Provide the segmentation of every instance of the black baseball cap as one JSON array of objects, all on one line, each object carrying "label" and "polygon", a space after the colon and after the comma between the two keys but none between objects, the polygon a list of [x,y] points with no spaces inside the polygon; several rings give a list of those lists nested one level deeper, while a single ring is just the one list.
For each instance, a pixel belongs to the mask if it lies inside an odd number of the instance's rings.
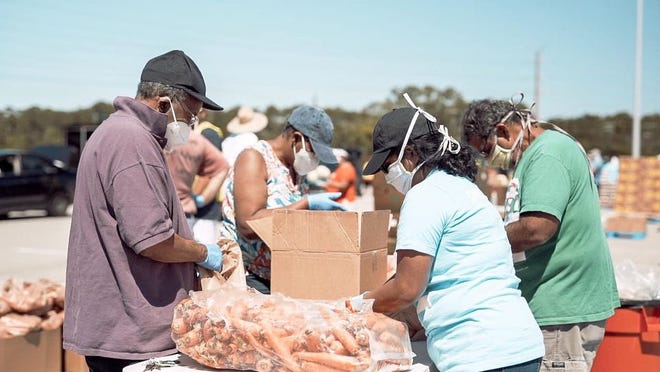
[{"label": "black baseball cap", "polygon": [[[403,108],[397,108],[382,116],[377,122],[373,132],[373,144],[372,155],[362,173],[366,175],[376,174],[380,169],[393,149],[398,149],[402,146],[411,121],[416,111],[413,107],[405,107]],[[435,130],[437,131],[438,125],[428,120],[425,116],[420,113],[416,120],[411,134],[409,140],[420,137]]]},{"label": "black baseball cap", "polygon": [[205,108],[211,110],[220,111],[224,109],[206,96],[206,86],[202,75],[199,69],[192,59],[182,51],[178,50],[173,50],[153,58],[147,62],[142,72],[141,77],[141,82],[156,82],[164,84],[184,90],[190,95],[200,100]]}]

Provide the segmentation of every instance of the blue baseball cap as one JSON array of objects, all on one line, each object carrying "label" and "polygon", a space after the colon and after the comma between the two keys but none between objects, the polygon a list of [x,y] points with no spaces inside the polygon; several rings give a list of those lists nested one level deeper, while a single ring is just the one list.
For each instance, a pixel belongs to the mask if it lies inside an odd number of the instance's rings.
[{"label": "blue baseball cap", "polygon": [[337,160],[332,151],[331,145],[333,138],[334,127],[330,117],[320,108],[307,105],[302,105],[293,110],[287,121],[294,129],[300,132],[311,141],[313,150],[321,162],[328,164],[336,164]]}]

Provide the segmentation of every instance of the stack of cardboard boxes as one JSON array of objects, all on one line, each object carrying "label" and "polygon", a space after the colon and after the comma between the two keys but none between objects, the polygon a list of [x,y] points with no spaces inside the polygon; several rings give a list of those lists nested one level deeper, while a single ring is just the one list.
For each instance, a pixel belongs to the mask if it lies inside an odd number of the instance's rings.
[{"label": "stack of cardboard boxes", "polygon": [[615,190],[614,211],[618,212],[607,220],[605,226],[606,233],[611,237],[623,237],[640,239],[646,236],[647,219],[660,216],[660,160],[655,157],[643,157],[639,158],[621,157],[620,162],[618,183]]},{"label": "stack of cardboard boxes", "polygon": [[616,191],[615,206],[615,211],[620,212],[630,212],[643,213],[650,217],[660,216],[660,160],[655,157],[643,157],[639,158],[623,157],[620,160],[619,180]]}]

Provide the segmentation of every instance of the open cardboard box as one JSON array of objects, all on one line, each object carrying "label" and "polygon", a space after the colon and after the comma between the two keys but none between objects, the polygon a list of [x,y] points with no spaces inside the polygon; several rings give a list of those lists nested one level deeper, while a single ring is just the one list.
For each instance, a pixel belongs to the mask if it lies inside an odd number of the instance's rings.
[{"label": "open cardboard box", "polygon": [[282,210],[274,210],[270,217],[249,221],[248,224],[269,247],[272,255],[271,264],[271,290],[294,298],[331,300],[356,295],[368,290],[373,290],[385,282],[387,271],[387,242],[390,210],[382,210],[363,212]]}]

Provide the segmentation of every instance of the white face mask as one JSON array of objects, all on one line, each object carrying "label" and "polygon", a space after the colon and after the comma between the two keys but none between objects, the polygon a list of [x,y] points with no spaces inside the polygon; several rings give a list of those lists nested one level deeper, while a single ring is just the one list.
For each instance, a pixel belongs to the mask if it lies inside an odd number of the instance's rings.
[{"label": "white face mask", "polygon": [[191,130],[188,124],[184,122],[177,120],[173,108],[172,103],[169,97],[165,97],[170,103],[170,110],[172,110],[174,121],[167,124],[167,127],[165,137],[168,140],[164,149],[167,152],[171,152],[175,149],[184,145],[185,145],[188,140]]},{"label": "white face mask", "polygon": [[393,186],[396,190],[405,195],[412,187],[412,180],[415,174],[423,165],[427,161],[424,161],[414,168],[411,172],[405,169],[400,160],[396,162],[391,164],[388,168],[388,173],[385,174],[385,179],[387,183]]},{"label": "white face mask", "polygon": [[503,170],[507,170],[510,168],[513,149],[506,149],[502,147],[497,144],[496,143],[487,159],[488,163],[491,167],[499,168]]},{"label": "white face mask", "polygon": [[303,176],[307,174],[313,170],[317,168],[320,162],[316,155],[306,150],[304,136],[302,136],[302,145],[301,150],[295,152],[295,142],[294,147],[295,156],[293,165],[295,170],[298,174]]}]

